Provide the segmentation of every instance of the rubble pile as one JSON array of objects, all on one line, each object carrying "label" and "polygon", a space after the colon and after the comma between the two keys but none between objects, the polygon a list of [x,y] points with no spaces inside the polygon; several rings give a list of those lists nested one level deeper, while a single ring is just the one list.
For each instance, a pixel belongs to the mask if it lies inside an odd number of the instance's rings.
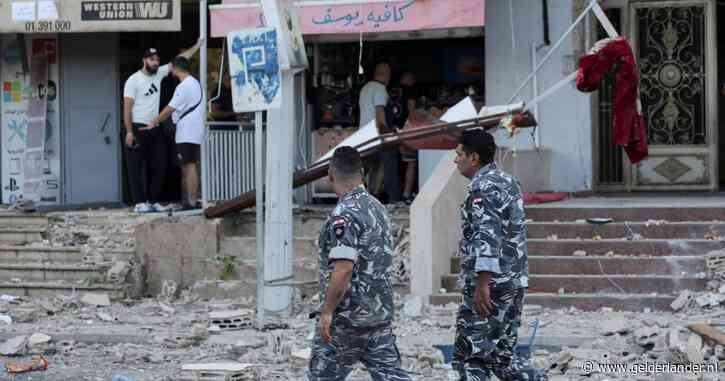
[{"label": "rubble pile", "polygon": [[40,246],[88,247],[96,249],[108,249],[113,250],[134,248],[135,240],[128,238],[133,238],[134,231],[136,224],[133,219],[126,221],[120,218],[113,222],[97,223],[89,223],[86,216],[70,213],[60,213],[49,218],[48,239],[33,245]]},{"label": "rubble pile", "polygon": [[394,283],[408,285],[410,280],[410,229],[407,227],[400,226],[393,224],[393,238],[395,243],[393,262],[393,279]]},{"label": "rubble pile", "polygon": [[[173,290],[169,284],[169,292],[159,298],[113,302],[101,293],[86,293],[42,299],[19,298],[6,295],[0,297],[0,316],[7,316],[10,321],[0,318],[0,356],[2,363],[30,364],[41,355],[48,363],[43,379],[54,380],[77,379],[106,381],[119,374],[136,381],[189,380],[189,364],[215,372],[239,371],[238,378],[244,380],[302,380],[308,363],[316,324],[308,315],[317,305],[318,297],[296,298],[292,317],[271,320],[263,331],[255,328],[254,300],[250,298],[201,300],[185,290]],[[631,374],[606,373],[582,368],[586,361],[635,364],[646,361],[715,363],[725,366],[725,347],[712,339],[725,328],[725,311],[722,307],[665,312],[656,311],[618,312],[607,309],[587,313],[574,309],[551,310],[534,305],[525,305],[522,325],[519,331],[519,343],[527,343],[532,335],[534,322],[539,321],[530,363],[537,367],[549,369],[551,380],[661,380],[647,375],[634,379]],[[395,294],[396,315],[395,330],[404,368],[417,380],[446,381],[457,378],[439,347],[453,344],[458,305],[432,306],[419,297]],[[348,379],[355,381],[371,380],[359,364]],[[692,380],[717,380],[718,374],[705,373]],[[233,364],[232,370],[218,370],[220,364]],[[690,379],[677,376],[671,380]]]}]

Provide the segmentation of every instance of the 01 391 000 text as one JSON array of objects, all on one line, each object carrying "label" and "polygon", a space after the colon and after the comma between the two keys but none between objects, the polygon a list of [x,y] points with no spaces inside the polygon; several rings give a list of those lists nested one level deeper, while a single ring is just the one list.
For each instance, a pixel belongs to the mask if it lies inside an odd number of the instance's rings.
[{"label": "01 391 000 text", "polygon": [[25,23],[25,28],[26,32],[66,32],[72,30],[72,24],[70,20],[57,20],[55,21],[33,21]]}]

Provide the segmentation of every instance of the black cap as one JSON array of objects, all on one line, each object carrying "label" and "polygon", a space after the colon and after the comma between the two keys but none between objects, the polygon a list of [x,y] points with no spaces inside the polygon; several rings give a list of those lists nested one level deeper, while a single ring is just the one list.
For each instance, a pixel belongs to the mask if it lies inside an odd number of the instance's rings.
[{"label": "black cap", "polygon": [[154,55],[159,56],[159,53],[157,49],[153,48],[149,48],[144,52],[143,57],[144,58],[148,58],[154,56]]}]

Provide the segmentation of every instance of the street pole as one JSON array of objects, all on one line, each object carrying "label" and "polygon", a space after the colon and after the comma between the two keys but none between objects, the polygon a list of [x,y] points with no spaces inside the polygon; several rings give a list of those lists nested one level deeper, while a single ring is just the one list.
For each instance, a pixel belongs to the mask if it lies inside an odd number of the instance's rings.
[{"label": "street pole", "polygon": [[280,109],[269,110],[267,116],[267,125],[268,137],[266,141],[266,182],[265,237],[264,250],[265,282],[264,305],[267,311],[276,315],[287,316],[290,311],[293,289],[289,284],[294,278],[292,267],[293,246],[292,205],[294,134],[294,112],[296,103],[294,99],[294,72],[290,70],[282,70],[281,91],[282,104]]},{"label": "street pole", "polygon": [[256,250],[257,266],[256,270],[257,278],[257,329],[264,329],[265,319],[264,288],[265,280],[265,251],[264,238],[265,236],[264,225],[264,146],[262,112],[258,110],[255,114],[255,143],[254,147],[255,163],[256,212]]}]

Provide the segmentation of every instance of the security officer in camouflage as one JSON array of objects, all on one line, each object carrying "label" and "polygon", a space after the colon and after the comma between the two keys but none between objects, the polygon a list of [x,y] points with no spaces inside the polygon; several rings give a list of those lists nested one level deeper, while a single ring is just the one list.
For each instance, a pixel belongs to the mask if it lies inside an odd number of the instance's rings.
[{"label": "security officer in camouflage", "polygon": [[368,192],[362,184],[362,164],[358,151],[350,147],[340,147],[335,151],[330,164],[329,179],[340,201],[326,221],[319,236],[319,256],[321,303],[318,331],[314,339],[307,379],[314,381],[342,381],[349,375],[354,364],[359,361],[364,364],[374,381],[407,381],[411,379],[401,367],[401,361],[392,327],[394,312],[391,276],[393,249],[390,219],[384,206]]},{"label": "security officer in camouflage", "polygon": [[458,311],[453,368],[459,372],[461,381],[479,381],[490,380],[493,374],[502,381],[540,379],[524,372],[525,361],[517,357],[514,350],[518,337],[517,331],[520,326],[524,295],[528,284],[528,267],[526,233],[522,193],[520,185],[516,179],[497,168],[494,159],[496,148],[493,136],[481,129],[464,131],[459,141],[455,162],[461,174],[471,180],[461,211],[462,221],[462,238],[460,245],[461,268],[458,282],[463,294],[463,302]]}]

